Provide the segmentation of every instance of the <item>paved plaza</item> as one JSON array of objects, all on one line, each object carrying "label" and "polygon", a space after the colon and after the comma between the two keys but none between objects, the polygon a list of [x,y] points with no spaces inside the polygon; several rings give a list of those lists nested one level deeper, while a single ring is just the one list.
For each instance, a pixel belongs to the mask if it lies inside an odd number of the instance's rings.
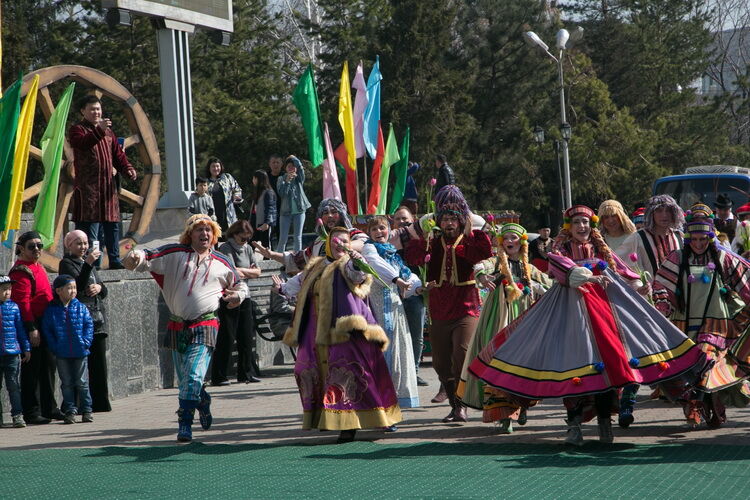
[{"label": "paved plaza", "polygon": [[[563,444],[565,426],[561,400],[546,401],[529,411],[528,424],[509,435],[498,435],[491,424],[481,423],[481,413],[472,410],[467,424],[444,424],[439,421],[449,410],[447,404],[429,403],[438,388],[435,372],[427,364],[420,373],[431,385],[419,388],[423,407],[403,411],[405,420],[393,434],[377,430],[359,431],[356,443],[334,445],[338,433],[300,430],[300,403],[290,366],[265,370],[262,383],[212,387],[214,423],[208,432],[195,425],[193,444],[176,444],[176,389],[165,389],[114,401],[111,413],[96,413],[94,423],[65,425],[60,422],[22,429],[0,428],[0,461],[3,465],[0,498],[78,498],[182,498],[186,495],[211,498],[519,498],[631,498],[658,489],[659,498],[744,498],[750,463],[750,409],[728,409],[729,422],[719,430],[687,430],[680,408],[649,398],[649,390],[640,391],[635,424],[626,430],[614,426],[615,445],[599,445],[595,424],[584,425],[585,445],[575,450]],[[78,495],[81,481],[88,483],[89,495]],[[14,479],[26,485],[23,491],[13,487]]]},{"label": "paved plaza", "polygon": [[[208,387],[213,398],[212,411],[215,419],[209,432],[201,430],[196,420],[194,440],[206,444],[239,444],[262,443],[289,444],[326,444],[336,441],[337,432],[304,431],[300,428],[301,407],[290,365],[264,371],[263,382],[256,384],[234,384],[223,387]],[[2,428],[0,447],[5,450],[24,449],[117,446],[158,446],[175,444],[177,398],[176,389],[164,389],[113,401],[111,413],[96,413],[94,423],[65,425],[60,422],[20,429]],[[429,441],[452,443],[509,443],[561,444],[565,434],[564,409],[560,400],[546,400],[528,411],[529,421],[524,427],[515,426],[513,435],[497,435],[492,424],[482,423],[480,411],[469,410],[470,422],[463,424],[444,424],[440,421],[449,411],[448,403],[436,404],[429,402],[439,387],[436,376],[430,365],[422,366],[420,374],[431,385],[419,388],[421,408],[403,410],[404,420],[395,433],[369,430],[359,432],[356,439],[384,443],[415,443]],[[750,408],[728,408],[728,424],[717,430],[689,430],[683,422],[681,408],[662,401],[649,399],[650,390],[642,387],[636,409],[636,422],[630,429],[621,429],[614,423],[615,443],[648,444],[700,443],[707,444],[750,445]],[[584,426],[584,436],[587,441],[597,442],[596,426],[594,421]]]}]

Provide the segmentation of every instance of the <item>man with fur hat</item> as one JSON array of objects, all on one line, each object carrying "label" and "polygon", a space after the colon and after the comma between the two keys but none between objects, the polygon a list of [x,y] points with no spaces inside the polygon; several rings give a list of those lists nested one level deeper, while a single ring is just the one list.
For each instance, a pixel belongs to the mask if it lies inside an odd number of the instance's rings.
[{"label": "man with fur hat", "polygon": [[401,413],[396,393],[383,353],[388,347],[388,337],[373,316],[368,299],[372,278],[357,267],[357,261],[363,261],[362,255],[350,248],[349,228],[335,227],[328,232],[324,246],[325,256],[312,258],[303,272],[284,282],[274,275],[274,292],[290,298],[297,298],[297,302],[291,326],[287,330],[283,339],[286,344],[298,348],[294,371],[303,407],[303,429],[340,430],[339,443],[354,441],[356,430],[364,428],[387,428],[401,421]]},{"label": "man with fur hat", "polygon": [[217,311],[222,299],[231,308],[239,306],[247,293],[247,287],[227,257],[213,249],[221,235],[221,228],[208,215],[196,214],[188,219],[179,244],[169,244],[153,250],[132,250],[122,262],[127,269],[150,272],[161,289],[164,300],[171,313],[162,347],[171,349],[179,386],[179,430],[177,436],[178,441],[187,442],[192,440],[192,425],[195,408],[199,411],[201,427],[209,429],[212,421],[210,410],[211,399],[204,387],[205,376],[217,338],[218,326]]},{"label": "man with fur hat", "polygon": [[737,221],[732,212],[733,201],[725,194],[719,194],[716,199],[714,205],[716,209],[714,223],[717,233],[722,233],[726,234],[729,242],[734,241],[737,225]]},{"label": "man with fur hat", "polygon": [[492,256],[490,239],[482,230],[472,230],[470,209],[458,186],[450,185],[442,188],[435,198],[437,224],[441,233],[437,236],[427,235],[428,240],[416,239],[409,242],[406,249],[407,261],[413,265],[427,265],[427,280],[436,282],[429,295],[429,306],[432,323],[430,335],[434,368],[448,395],[452,409],[442,422],[464,422],[468,419],[466,409],[456,397],[456,390],[468,347],[477,325],[480,309],[480,301],[474,278],[474,265]]},{"label": "man with fur hat", "polygon": [[[353,227],[344,203],[334,198],[328,198],[322,200],[317,209],[317,216],[318,224],[322,223],[324,232],[329,232],[335,227],[345,227],[349,232],[353,243],[352,247],[359,251],[363,248],[364,243],[367,239],[367,235]],[[325,255],[325,237],[319,234],[313,243],[300,251],[293,251],[277,252],[263,246],[257,242],[251,243],[265,258],[275,260],[284,265],[287,271],[294,272],[301,271],[312,258]]]}]

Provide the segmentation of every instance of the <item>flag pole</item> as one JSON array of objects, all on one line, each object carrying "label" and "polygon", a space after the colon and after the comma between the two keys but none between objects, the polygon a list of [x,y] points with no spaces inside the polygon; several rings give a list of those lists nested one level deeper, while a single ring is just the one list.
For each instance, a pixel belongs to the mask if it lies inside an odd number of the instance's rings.
[{"label": "flag pole", "polygon": [[368,180],[367,169],[367,165],[366,161],[367,155],[367,154],[366,150],[363,156],[364,180],[364,190],[365,206],[364,211],[365,215],[367,212],[367,208],[366,204],[368,203],[368,198],[369,194],[368,189],[368,185],[367,178]]}]

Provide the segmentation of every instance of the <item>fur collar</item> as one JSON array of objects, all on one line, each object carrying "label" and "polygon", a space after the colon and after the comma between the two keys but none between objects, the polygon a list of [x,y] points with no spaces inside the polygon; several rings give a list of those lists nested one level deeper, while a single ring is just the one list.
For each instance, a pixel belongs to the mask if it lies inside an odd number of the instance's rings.
[{"label": "fur collar", "polygon": [[306,274],[298,296],[297,305],[291,326],[286,331],[283,342],[292,347],[299,345],[299,331],[302,325],[305,309],[310,306],[309,301],[311,290],[314,295],[314,302],[317,307],[316,344],[327,345],[342,343],[350,340],[350,334],[354,332],[360,332],[368,341],[380,344],[383,350],[387,349],[388,339],[381,326],[368,324],[365,318],[359,315],[349,315],[336,318],[332,326],[333,293],[334,277],[337,270],[341,273],[351,293],[363,300],[369,295],[372,281],[372,277],[367,275],[364,282],[360,284],[353,283],[348,277],[344,268],[350,259],[347,255],[329,264],[324,257],[318,257],[311,259],[305,270]]}]

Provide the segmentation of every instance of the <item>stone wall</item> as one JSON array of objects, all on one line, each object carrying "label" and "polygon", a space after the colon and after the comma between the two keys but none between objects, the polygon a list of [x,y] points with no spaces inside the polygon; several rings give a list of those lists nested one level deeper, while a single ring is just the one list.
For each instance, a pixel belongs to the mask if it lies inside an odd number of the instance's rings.
[{"label": "stone wall", "polygon": [[[127,271],[110,271],[104,270],[99,272],[110,293],[105,301],[110,327],[108,343],[109,385],[112,398],[117,399],[155,389],[174,387],[176,383],[170,351],[158,348],[168,319],[168,313],[157,285],[148,273],[138,273]],[[257,336],[257,354],[261,369],[276,365],[288,364],[293,362],[289,348],[278,342],[269,342]],[[263,271],[261,277],[251,281],[250,294],[265,314],[268,306],[272,281],[270,275],[278,273],[279,263],[263,261],[258,264]],[[4,383],[1,398],[6,423],[9,419],[9,405]],[[50,274],[50,280],[54,279],[55,274]],[[0,272],[5,272],[8,268],[3,268]]]}]

